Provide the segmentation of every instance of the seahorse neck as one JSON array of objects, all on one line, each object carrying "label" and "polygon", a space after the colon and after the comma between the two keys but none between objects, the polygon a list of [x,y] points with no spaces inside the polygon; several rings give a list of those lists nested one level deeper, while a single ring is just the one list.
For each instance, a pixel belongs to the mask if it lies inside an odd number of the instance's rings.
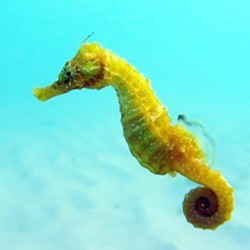
[{"label": "seahorse neck", "polygon": [[163,106],[154,93],[150,85],[150,81],[140,74],[136,69],[131,66],[124,60],[120,58],[113,54],[107,53],[109,55],[105,57],[105,62],[106,74],[105,78],[111,83],[110,85],[114,87],[117,93],[119,100],[122,117],[126,114],[126,115],[131,116],[134,112],[138,116],[140,112],[146,119],[153,121],[163,114],[166,119],[169,124],[171,119],[167,116],[167,109]]}]

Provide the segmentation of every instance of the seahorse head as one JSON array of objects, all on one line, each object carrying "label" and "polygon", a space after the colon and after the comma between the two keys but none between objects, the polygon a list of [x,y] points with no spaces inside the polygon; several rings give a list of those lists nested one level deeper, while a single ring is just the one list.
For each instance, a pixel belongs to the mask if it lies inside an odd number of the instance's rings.
[{"label": "seahorse head", "polygon": [[104,87],[108,85],[105,79],[104,74],[105,68],[101,62],[102,54],[102,50],[100,46],[96,43],[82,45],[74,58],[66,62],[58,76],[58,79],[51,85],[47,87],[41,88],[34,88],[33,92],[36,97],[41,101],[45,101],[53,97],[67,92],[76,89],[88,88],[93,89],[99,89]]}]

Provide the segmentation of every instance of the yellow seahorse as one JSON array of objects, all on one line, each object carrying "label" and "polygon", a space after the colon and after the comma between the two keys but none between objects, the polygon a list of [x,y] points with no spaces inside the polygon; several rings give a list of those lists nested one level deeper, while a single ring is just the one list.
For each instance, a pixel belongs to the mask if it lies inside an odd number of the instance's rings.
[{"label": "yellow seahorse", "polygon": [[177,172],[191,180],[204,186],[191,190],[185,197],[183,204],[183,211],[188,221],[196,227],[207,229],[215,229],[226,221],[230,219],[233,208],[233,189],[222,176],[220,172],[212,170],[207,166],[205,154],[195,136],[191,133],[181,124],[173,125],[166,109],[157,98],[150,86],[150,82],[124,60],[114,54],[110,51],[103,48],[98,43],[91,43],[87,44],[83,44],[73,59],[67,61],[60,74],[57,81],[50,86],[42,88],[34,88],[34,94],[39,100],[44,101],[55,96],[65,93],[74,89],[80,89],[84,88],[93,89],[100,89],[109,85],[113,86],[117,93],[119,100],[124,136],[129,146],[131,152],[136,158],[142,166],[148,169],[155,174],[163,175],[168,173],[173,175]]}]

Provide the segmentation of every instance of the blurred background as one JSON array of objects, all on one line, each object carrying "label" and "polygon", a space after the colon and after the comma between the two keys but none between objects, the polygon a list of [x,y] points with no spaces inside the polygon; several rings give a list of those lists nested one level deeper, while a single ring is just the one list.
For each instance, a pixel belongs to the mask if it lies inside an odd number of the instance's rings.
[{"label": "blurred background", "polygon": [[[249,190],[250,136],[249,126],[250,118],[250,46],[250,2],[243,0],[232,1],[224,0],[185,1],[177,0],[132,1],[110,0],[33,1],[23,0],[0,0],[0,70],[1,74],[0,109],[0,248],[4,250],[31,250],[132,249],[140,250],[211,249],[247,249],[250,244]],[[179,113],[186,114],[189,119],[200,121],[216,142],[216,152],[214,169],[218,169],[235,189],[235,208],[231,220],[214,231],[197,229],[187,222],[182,212],[182,201],[186,193],[197,185],[182,177],[156,176],[140,166],[130,153],[122,135],[118,102],[115,92],[112,88],[106,88],[101,91],[74,91],[42,103],[33,97],[32,88],[48,85],[54,81],[66,61],[75,55],[81,43],[91,32],[95,32],[88,42],[96,41],[125,59],[151,80],[154,91],[167,108],[174,124]]]}]

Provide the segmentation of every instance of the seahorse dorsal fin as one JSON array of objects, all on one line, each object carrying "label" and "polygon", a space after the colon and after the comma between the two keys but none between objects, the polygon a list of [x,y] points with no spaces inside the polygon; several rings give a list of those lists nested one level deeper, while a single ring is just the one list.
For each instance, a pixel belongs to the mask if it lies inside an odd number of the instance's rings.
[{"label": "seahorse dorsal fin", "polygon": [[215,158],[215,142],[214,140],[205,129],[203,125],[200,122],[196,121],[192,121],[188,120],[186,116],[183,114],[179,114],[178,118],[177,119],[178,123],[176,124],[179,124],[183,126],[190,132],[195,136],[199,143],[204,153],[207,164],[212,165],[214,164]]}]

